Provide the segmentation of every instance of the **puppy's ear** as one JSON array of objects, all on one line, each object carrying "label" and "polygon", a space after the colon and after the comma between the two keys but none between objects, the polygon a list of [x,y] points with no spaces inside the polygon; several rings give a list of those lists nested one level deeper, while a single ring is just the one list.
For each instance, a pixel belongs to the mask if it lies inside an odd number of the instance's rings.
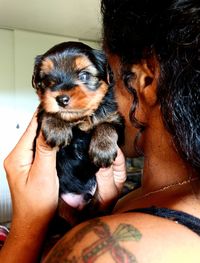
[{"label": "puppy's ear", "polygon": [[107,84],[107,60],[105,54],[102,50],[99,50],[93,49],[93,53],[95,57],[95,65],[97,68],[100,74],[100,76]]},{"label": "puppy's ear", "polygon": [[32,84],[33,88],[37,89],[37,84],[39,80],[40,67],[42,62],[42,55],[38,55],[35,59],[34,68],[32,78]]},{"label": "puppy's ear", "polygon": [[93,49],[93,53],[95,57],[99,62],[103,64],[107,63],[106,57],[104,52],[101,50],[99,50]]}]

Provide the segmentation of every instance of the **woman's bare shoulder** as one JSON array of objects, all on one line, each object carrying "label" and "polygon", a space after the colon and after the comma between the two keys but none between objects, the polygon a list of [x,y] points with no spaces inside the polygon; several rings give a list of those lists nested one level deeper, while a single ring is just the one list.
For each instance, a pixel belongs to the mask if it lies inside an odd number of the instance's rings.
[{"label": "woman's bare shoulder", "polygon": [[172,221],[154,216],[140,213],[124,213],[105,217],[94,219],[79,225],[74,228],[63,237],[50,252],[44,261],[45,263],[56,262],[128,262],[146,262],[150,263],[173,262],[186,262],[195,263],[199,261],[200,237],[187,228]]}]

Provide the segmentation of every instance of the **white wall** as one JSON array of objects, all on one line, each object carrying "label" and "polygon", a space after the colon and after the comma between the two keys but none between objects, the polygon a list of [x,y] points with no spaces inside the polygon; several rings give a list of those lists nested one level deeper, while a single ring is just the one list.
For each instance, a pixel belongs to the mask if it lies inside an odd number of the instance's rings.
[{"label": "white wall", "polygon": [[[0,29],[0,222],[6,221],[10,220],[10,205],[11,207],[10,197],[5,174],[3,167],[3,161],[6,156],[14,146],[24,131],[29,122],[30,119],[38,104],[38,99],[31,84],[32,75],[34,60],[36,56],[43,53],[54,45],[64,41],[79,40],[65,37],[18,30],[10,30]],[[97,43],[80,40],[95,48],[99,48],[99,44]]]},{"label": "white wall", "polygon": [[15,102],[14,98],[15,94],[14,89],[14,56],[13,52],[14,52],[13,32],[9,30],[0,30],[0,222],[3,218],[4,214],[8,212],[8,217],[10,217],[10,198],[3,168],[3,160],[7,154],[13,146],[16,140],[17,136],[15,136],[15,124],[14,120],[15,116]]}]

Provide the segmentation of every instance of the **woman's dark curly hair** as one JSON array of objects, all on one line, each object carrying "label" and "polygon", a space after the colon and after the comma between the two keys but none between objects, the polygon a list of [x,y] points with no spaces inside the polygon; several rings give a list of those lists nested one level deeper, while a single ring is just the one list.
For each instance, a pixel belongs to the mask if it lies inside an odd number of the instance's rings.
[{"label": "woman's dark curly hair", "polygon": [[200,0],[117,0],[101,0],[101,8],[103,19],[103,36],[104,46],[112,54],[118,55],[121,59],[122,63],[126,65],[139,63],[141,60],[155,55],[160,65],[160,75],[157,93],[158,101],[160,104],[164,124],[173,137],[173,140],[182,157],[188,161],[196,168],[200,169]]}]

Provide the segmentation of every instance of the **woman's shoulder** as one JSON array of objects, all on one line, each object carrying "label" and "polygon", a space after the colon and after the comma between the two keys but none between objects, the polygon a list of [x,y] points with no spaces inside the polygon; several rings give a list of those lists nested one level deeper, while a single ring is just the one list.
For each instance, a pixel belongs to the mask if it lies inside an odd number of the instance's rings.
[{"label": "woman's shoulder", "polygon": [[94,219],[81,224],[75,227],[62,238],[50,252],[45,261],[46,262],[149,262],[157,263],[155,262],[185,262],[196,263],[199,259],[200,237],[189,229],[182,225],[170,220],[147,214],[135,212],[128,212]]}]

